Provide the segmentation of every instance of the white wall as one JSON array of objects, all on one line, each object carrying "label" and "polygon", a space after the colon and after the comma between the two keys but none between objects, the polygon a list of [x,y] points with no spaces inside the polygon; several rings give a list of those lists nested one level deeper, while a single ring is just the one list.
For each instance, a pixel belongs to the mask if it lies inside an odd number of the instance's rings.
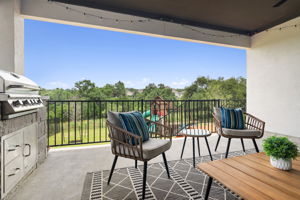
[{"label": "white wall", "polygon": [[[291,136],[300,137],[300,58],[300,25],[296,27],[265,32],[256,35],[252,37],[252,48],[247,50],[247,106],[248,112],[253,114],[260,118],[266,122],[266,130],[272,132]],[[279,26],[281,27],[296,24],[300,24],[300,17]]]},{"label": "white wall", "polygon": [[1,0],[0,3],[0,69],[15,72],[23,75],[24,69],[24,20],[20,14],[20,0]]}]

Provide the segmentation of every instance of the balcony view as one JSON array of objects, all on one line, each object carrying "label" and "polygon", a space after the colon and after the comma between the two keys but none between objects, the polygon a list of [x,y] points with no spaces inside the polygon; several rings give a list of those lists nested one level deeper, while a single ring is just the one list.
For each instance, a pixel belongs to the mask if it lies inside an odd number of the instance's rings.
[{"label": "balcony view", "polygon": [[300,3],[295,0],[238,1],[234,0],[223,2],[215,1],[155,1],[55,0],[5,0],[0,3],[0,47],[0,94],[1,110],[0,114],[1,164],[1,200],[118,200],[151,199],[158,200],[189,199],[219,200],[256,199],[300,200],[300,143],[298,125],[300,110],[299,97],[300,9]]}]

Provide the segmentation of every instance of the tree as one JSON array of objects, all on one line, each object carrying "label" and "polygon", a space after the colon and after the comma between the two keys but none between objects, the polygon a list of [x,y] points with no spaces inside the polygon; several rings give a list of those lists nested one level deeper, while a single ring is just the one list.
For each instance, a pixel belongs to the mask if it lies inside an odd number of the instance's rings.
[{"label": "tree", "polygon": [[91,97],[91,93],[92,93],[96,86],[95,87],[95,83],[94,83],[89,80],[82,80],[84,81],[79,81],[75,83],[75,88],[77,89],[80,96],[87,99]]},{"label": "tree", "polygon": [[[98,100],[108,100],[113,99],[117,100],[124,99],[153,99],[158,96],[160,96],[164,99],[169,100],[174,100],[176,97],[173,89],[163,84],[159,84],[157,85],[153,83],[148,84],[143,90],[139,90],[131,88],[126,89],[124,83],[120,81],[114,84],[107,84],[103,87],[97,87],[91,80],[83,80],[75,83],[75,87],[72,89],[64,89],[58,88],[50,90],[42,89],[40,93],[44,96],[49,96],[53,100],[66,100],[75,99]],[[217,99],[240,100],[246,98],[246,79],[241,77],[225,79],[221,77],[217,79],[212,79],[208,77],[200,76],[189,86],[181,90],[183,93],[182,99]],[[127,95],[125,91],[130,91],[131,94]]]},{"label": "tree", "polygon": [[138,99],[153,99],[158,96],[162,97],[163,99],[172,100],[176,99],[176,97],[174,93],[171,88],[168,87],[163,84],[158,84],[158,86],[157,87],[154,83],[150,83],[150,84],[146,86],[144,90],[139,94],[137,96]]},{"label": "tree", "polygon": [[227,99],[234,100],[245,99],[246,97],[246,79],[241,77],[237,78],[233,78],[225,79],[221,77],[217,79],[211,79],[207,77],[198,77],[192,84],[184,89],[183,99]]},{"label": "tree", "polygon": [[113,97],[120,98],[125,97],[126,95],[126,89],[124,83],[120,81],[118,81],[114,86]]}]

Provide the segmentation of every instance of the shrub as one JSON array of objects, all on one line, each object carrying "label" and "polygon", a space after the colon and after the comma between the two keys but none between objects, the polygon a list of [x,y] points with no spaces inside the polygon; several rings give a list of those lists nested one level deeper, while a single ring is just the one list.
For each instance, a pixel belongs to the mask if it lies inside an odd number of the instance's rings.
[{"label": "shrub", "polygon": [[277,159],[284,159],[286,160],[291,159],[295,159],[298,155],[298,150],[297,145],[290,141],[289,141],[287,137],[280,137],[272,136],[264,140],[263,144],[263,148],[265,152],[268,156],[271,156]]}]

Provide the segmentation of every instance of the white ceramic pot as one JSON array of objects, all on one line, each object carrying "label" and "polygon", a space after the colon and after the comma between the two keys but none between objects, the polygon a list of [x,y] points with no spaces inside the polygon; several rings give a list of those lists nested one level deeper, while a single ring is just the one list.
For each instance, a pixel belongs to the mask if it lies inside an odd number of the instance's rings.
[{"label": "white ceramic pot", "polygon": [[283,159],[277,159],[271,156],[270,159],[270,161],[271,165],[275,167],[276,168],[283,170],[290,170],[292,167],[292,161],[291,159],[287,160]]}]

